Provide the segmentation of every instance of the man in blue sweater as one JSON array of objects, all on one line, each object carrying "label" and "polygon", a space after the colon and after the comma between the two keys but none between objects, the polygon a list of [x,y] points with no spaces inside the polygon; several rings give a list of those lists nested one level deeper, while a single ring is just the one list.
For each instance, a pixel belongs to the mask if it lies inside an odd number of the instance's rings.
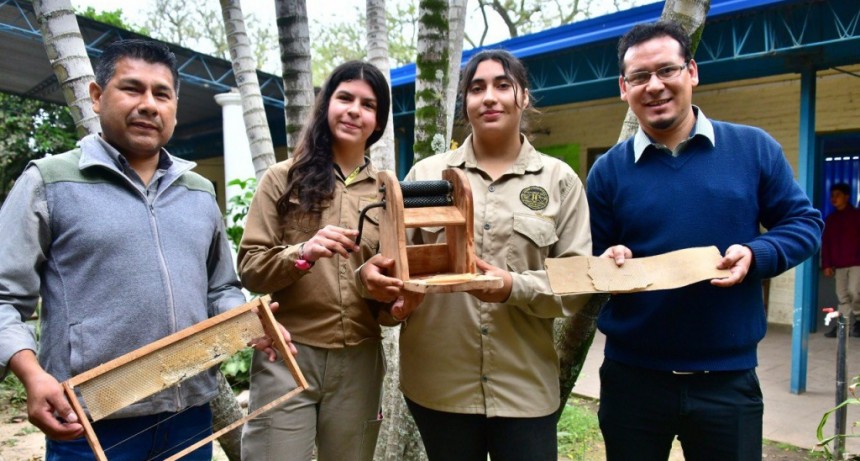
[{"label": "man in blue sweater", "polygon": [[673,290],[614,295],[599,315],[598,327],[606,336],[605,360],[601,368],[601,401],[599,416],[609,461],[666,461],[674,438],[680,438],[686,460],[761,460],[763,401],[755,370],[757,363],[756,348],[767,328],[760,280],[776,276],[808,258],[816,251],[823,226],[820,215],[794,180],[779,143],[758,128],[709,120],[692,102],[692,88],[698,84],[698,68],[691,55],[689,38],[678,25],[663,22],[636,26],[619,41],[620,92],[641,125],[635,136],[611,148],[591,169],[587,182],[595,254],[614,259],[619,266],[628,258],[652,256],[684,248],[715,245],[725,254],[718,267],[730,270],[731,276]]}]

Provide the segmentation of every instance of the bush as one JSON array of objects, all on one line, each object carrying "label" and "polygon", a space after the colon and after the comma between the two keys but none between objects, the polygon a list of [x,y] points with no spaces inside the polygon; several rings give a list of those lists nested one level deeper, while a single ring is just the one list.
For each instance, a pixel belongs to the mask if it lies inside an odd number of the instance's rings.
[{"label": "bush", "polygon": [[221,371],[234,390],[243,389],[248,389],[250,381],[250,368],[253,355],[253,349],[249,347],[239,351],[221,364]]}]

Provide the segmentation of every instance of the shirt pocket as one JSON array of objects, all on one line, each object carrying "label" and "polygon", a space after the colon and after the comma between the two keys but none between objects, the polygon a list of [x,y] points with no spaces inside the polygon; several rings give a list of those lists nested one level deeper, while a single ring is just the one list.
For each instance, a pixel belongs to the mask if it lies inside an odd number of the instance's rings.
[{"label": "shirt pocket", "polygon": [[548,256],[550,247],[558,241],[554,222],[548,218],[533,215],[526,213],[513,213],[513,220],[512,231],[509,241],[506,260],[508,269],[518,273],[530,270],[544,270],[544,259]]},{"label": "shirt pocket", "polygon": [[313,236],[321,227],[322,218],[321,214],[325,212],[325,208],[319,213],[303,213],[298,211],[299,205],[298,198],[292,196],[289,200],[291,204],[291,209],[282,219],[284,234],[283,238],[285,243],[290,244],[306,240]]}]

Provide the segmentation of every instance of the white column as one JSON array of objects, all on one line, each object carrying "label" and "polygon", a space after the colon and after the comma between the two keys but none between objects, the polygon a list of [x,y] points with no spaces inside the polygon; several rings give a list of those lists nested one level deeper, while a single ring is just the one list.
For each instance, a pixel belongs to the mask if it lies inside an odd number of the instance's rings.
[{"label": "white column", "polygon": [[229,186],[230,182],[236,179],[244,180],[250,178],[254,178],[255,174],[251,158],[251,153],[244,122],[241,97],[237,90],[233,88],[232,92],[219,94],[214,96],[216,102],[222,106],[223,124],[224,164],[226,200],[228,204],[230,198],[238,194],[241,190],[236,186]]},{"label": "white column", "polygon": [[[250,148],[244,121],[241,96],[235,88],[231,92],[214,95],[215,101],[222,106],[223,126],[225,188],[225,205],[229,208],[230,199],[241,193],[241,187],[228,185],[232,180],[239,179],[244,180],[255,177]],[[230,248],[235,268],[237,259],[237,254],[231,243]],[[228,227],[233,225],[232,215],[228,215],[225,222]],[[250,294],[243,289],[247,300]]]}]

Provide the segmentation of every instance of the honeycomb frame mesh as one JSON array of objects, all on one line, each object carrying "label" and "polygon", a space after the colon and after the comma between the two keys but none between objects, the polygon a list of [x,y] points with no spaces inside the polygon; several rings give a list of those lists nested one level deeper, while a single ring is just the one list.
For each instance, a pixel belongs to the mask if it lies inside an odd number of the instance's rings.
[{"label": "honeycomb frame mesh", "polygon": [[182,339],[85,381],[76,386],[93,421],[97,421],[144,398],[175,385],[212,367],[219,364],[247,346],[248,341],[266,335],[256,312],[248,311],[242,314]]}]

